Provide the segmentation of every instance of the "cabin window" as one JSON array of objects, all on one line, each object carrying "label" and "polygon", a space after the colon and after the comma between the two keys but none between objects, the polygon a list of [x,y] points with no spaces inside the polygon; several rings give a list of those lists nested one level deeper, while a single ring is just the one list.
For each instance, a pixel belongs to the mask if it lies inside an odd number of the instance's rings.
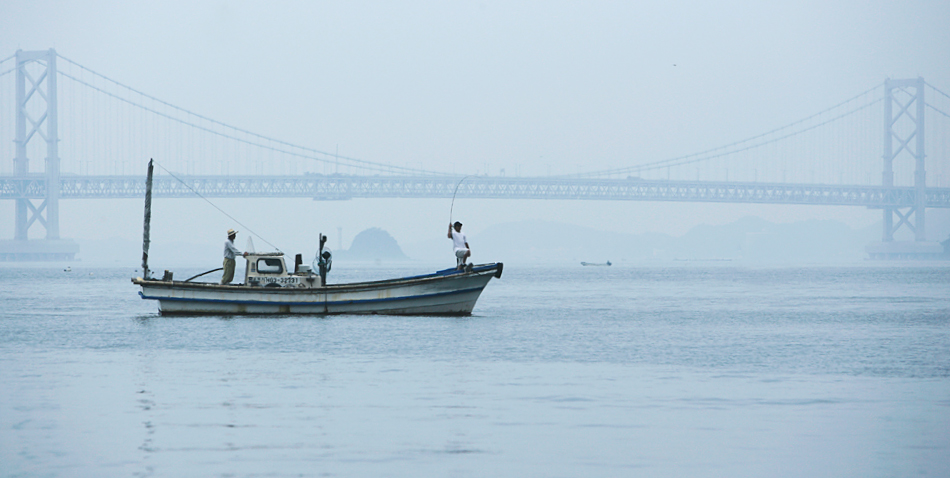
[{"label": "cabin window", "polygon": [[279,259],[270,259],[267,258],[263,259],[259,259],[257,262],[257,272],[264,274],[278,274],[283,272],[282,261]]}]

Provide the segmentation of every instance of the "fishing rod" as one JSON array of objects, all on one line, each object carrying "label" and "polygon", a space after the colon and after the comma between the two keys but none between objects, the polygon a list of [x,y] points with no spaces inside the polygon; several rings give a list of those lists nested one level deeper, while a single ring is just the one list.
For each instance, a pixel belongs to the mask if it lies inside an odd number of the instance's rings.
[{"label": "fishing rod", "polygon": [[453,194],[452,203],[451,202],[450,213],[450,219],[449,223],[451,226],[452,222],[452,218],[454,207],[454,203],[458,189],[464,180],[469,178],[473,176],[469,175],[462,178],[458,183]]}]

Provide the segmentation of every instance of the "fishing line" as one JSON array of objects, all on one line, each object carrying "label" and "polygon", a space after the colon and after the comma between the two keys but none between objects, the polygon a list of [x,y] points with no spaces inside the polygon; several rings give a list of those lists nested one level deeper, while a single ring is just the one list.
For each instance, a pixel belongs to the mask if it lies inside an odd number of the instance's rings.
[{"label": "fishing line", "polygon": [[462,178],[457,185],[454,192],[450,209],[450,222],[449,220],[450,226],[452,223],[452,218],[454,207],[454,203],[458,189],[464,180],[473,176],[469,175]]},{"label": "fishing line", "polygon": [[155,164],[159,166],[164,171],[190,190],[196,195],[204,200],[213,207],[239,225],[250,233],[257,237],[267,244],[274,248],[278,252],[282,253],[281,249],[268,241],[263,237],[255,232],[249,227],[239,221],[209,200],[177,176],[165,168],[159,163],[156,160]]}]

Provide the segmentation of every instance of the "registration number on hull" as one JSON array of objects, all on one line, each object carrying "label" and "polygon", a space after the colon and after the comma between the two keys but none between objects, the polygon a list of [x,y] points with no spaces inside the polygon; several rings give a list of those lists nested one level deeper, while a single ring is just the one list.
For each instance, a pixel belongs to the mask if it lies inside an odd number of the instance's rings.
[{"label": "registration number on hull", "polygon": [[300,283],[298,277],[261,277],[257,278],[251,279],[249,281],[251,285],[265,287],[269,286],[272,287],[276,286],[287,287],[295,287]]}]

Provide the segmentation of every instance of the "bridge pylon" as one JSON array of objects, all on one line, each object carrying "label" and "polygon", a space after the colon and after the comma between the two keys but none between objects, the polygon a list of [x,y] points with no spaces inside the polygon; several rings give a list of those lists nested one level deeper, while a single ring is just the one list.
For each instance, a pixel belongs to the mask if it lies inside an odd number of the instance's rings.
[{"label": "bridge pylon", "polygon": [[[915,165],[914,178],[915,204],[907,209],[883,207],[883,227],[882,242],[868,245],[867,251],[874,259],[928,259],[943,255],[943,248],[938,242],[928,242],[926,234],[926,210],[927,198],[925,156],[925,81],[920,77],[913,79],[886,79],[884,86],[884,118],[882,187],[894,188],[894,163],[911,160]],[[895,241],[894,234],[902,228],[908,228],[914,235],[914,241]]]},{"label": "bridge pylon", "polygon": [[[0,241],[0,260],[12,261],[63,260],[73,260],[79,246],[72,241],[60,239],[59,222],[59,203],[61,186],[58,130],[56,53],[54,49],[40,51],[24,51],[19,49],[16,53],[15,151],[14,164],[14,177],[24,185],[28,185],[33,178],[41,177],[45,178],[45,196],[37,205],[30,197],[18,197],[15,202],[15,230],[13,241]],[[35,140],[45,142],[45,166],[43,176],[30,172],[29,144]],[[28,236],[29,228],[37,222],[46,229],[46,240],[30,240]]]}]

